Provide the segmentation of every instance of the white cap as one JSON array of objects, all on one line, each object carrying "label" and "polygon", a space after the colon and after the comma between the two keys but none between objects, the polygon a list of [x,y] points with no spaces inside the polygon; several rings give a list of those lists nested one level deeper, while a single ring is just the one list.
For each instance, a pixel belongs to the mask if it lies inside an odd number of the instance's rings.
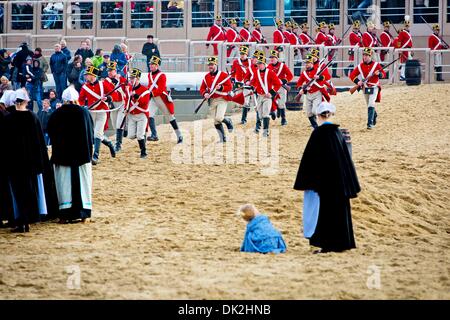
[{"label": "white cap", "polygon": [[6,90],[0,99],[0,103],[3,103],[7,107],[13,106],[15,103],[16,98],[16,94],[14,90]]},{"label": "white cap", "polygon": [[332,113],[334,113],[336,112],[336,108],[333,104],[324,101],[319,104],[316,109],[316,115],[318,115],[328,111],[328,112]]},{"label": "white cap", "polygon": [[15,91],[16,96],[15,97],[16,101],[18,99],[20,99],[24,101],[30,101],[30,99],[28,93],[25,88],[20,88]]},{"label": "white cap", "polygon": [[62,94],[62,100],[65,101],[78,101],[79,95],[79,94],[73,86],[70,86],[64,90]]}]

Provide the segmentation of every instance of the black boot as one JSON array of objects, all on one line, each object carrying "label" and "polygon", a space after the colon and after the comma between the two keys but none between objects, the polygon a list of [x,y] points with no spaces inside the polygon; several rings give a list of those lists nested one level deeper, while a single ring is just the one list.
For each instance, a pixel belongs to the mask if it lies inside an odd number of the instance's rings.
[{"label": "black boot", "polygon": [[217,124],[216,122],[215,127],[219,135],[219,138],[220,142],[226,142],[226,138],[224,129],[222,123]]},{"label": "black boot", "polygon": [[316,117],[314,116],[310,116],[312,117],[308,117],[309,121],[310,121],[311,125],[313,128],[314,129],[318,127],[318,125],[316,121]]},{"label": "black boot", "polygon": [[140,153],[140,158],[145,159],[143,158],[147,158],[146,147],[146,143],[145,139],[140,139],[142,140],[138,140],[138,143],[140,148],[141,154]]},{"label": "black boot", "polygon": [[245,124],[247,121],[247,116],[249,108],[248,109],[245,105],[242,109],[242,111],[241,124]]},{"label": "black boot", "polygon": [[279,108],[277,108],[277,118],[280,118],[281,114],[281,112]]},{"label": "black boot", "polygon": [[146,139],[149,141],[157,141],[159,140],[156,129],[155,119],[153,117],[149,117],[149,124],[151,132],[151,136],[150,136]]},{"label": "black boot", "polygon": [[110,141],[105,138],[102,141],[102,143],[108,147],[110,151],[112,157],[115,158],[116,156],[115,148],[114,147],[111,141]]},{"label": "black boot", "polygon": [[351,72],[353,69],[353,64],[350,64],[344,71],[346,77],[348,77],[348,76]]},{"label": "black boot", "polygon": [[229,133],[231,133],[232,132],[234,128],[231,118],[224,118],[222,122],[225,123],[225,124],[227,128]]},{"label": "black boot", "polygon": [[377,122],[377,112],[375,109],[374,113],[373,122],[373,126],[375,126]]},{"label": "black boot", "polygon": [[374,107],[369,107],[368,110],[368,116],[367,129],[372,129],[374,127],[374,123],[375,109]]},{"label": "black boot", "polygon": [[337,63],[333,63],[332,66],[332,78],[340,78],[337,74]]},{"label": "black boot", "polygon": [[273,121],[274,120],[276,119],[276,114],[273,110],[272,112],[271,110],[270,115]]},{"label": "black boot", "polygon": [[123,129],[117,129],[116,132],[116,140],[115,151],[118,152],[121,150],[122,141],[123,133]]},{"label": "black boot", "polygon": [[176,119],[172,119],[170,122],[170,123],[176,134],[177,138],[177,144],[182,143],[183,141],[183,137],[177,123]]},{"label": "black boot", "polygon": [[92,160],[92,164],[95,165],[99,163],[99,154],[101,143],[101,139],[97,138],[95,138],[94,141],[94,151]]},{"label": "black boot", "polygon": [[284,107],[283,109],[279,109],[280,111],[281,121],[281,125],[283,126],[287,125],[286,114],[286,110]]},{"label": "black boot", "polygon": [[436,80],[439,81],[444,81],[444,79],[442,77],[442,67],[435,67],[436,75]]},{"label": "black boot", "polygon": [[259,133],[261,126],[261,117],[260,119],[259,114],[257,110],[256,113],[256,118],[255,133]]},{"label": "black boot", "polygon": [[263,137],[268,137],[269,135],[269,130],[270,118],[266,118],[268,117],[264,118],[263,119]]}]

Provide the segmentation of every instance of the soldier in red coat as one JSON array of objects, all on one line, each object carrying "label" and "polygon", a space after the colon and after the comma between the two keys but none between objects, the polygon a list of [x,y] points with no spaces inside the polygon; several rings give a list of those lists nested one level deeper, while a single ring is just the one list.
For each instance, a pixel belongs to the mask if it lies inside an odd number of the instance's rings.
[{"label": "soldier in red coat", "polygon": [[[307,45],[314,44],[315,42],[313,38],[309,35],[309,28],[308,23],[304,23],[300,25],[300,27],[302,31],[299,36],[301,43],[299,44],[303,45]],[[301,49],[302,58],[306,58],[305,57],[308,51],[306,50],[308,49]]]},{"label": "soldier in red coat", "polygon": [[[394,37],[391,35],[390,30],[391,25],[389,21],[385,21],[383,24],[384,28],[384,31],[380,34],[380,38],[381,46],[384,47],[393,47],[394,45]],[[380,61],[384,62],[388,53],[388,50],[381,50],[380,55]]]},{"label": "soldier in red coat", "polygon": [[[289,43],[288,38],[287,40],[283,30],[284,26],[283,25],[283,21],[279,19],[276,19],[276,24],[277,28],[273,33],[273,43],[278,44],[282,44]],[[277,45],[279,46],[275,46],[274,49],[280,52],[284,51],[283,50],[283,46]]]},{"label": "soldier in red coat", "polygon": [[130,70],[130,100],[127,119],[128,133],[127,137],[131,139],[137,139],[140,149],[140,157],[145,158],[147,157],[145,136],[147,129],[148,122],[147,121],[149,114],[149,106],[150,92],[147,87],[140,84],[141,71],[135,68]]},{"label": "soldier in red coat", "polygon": [[[257,59],[260,55],[264,55],[264,52],[261,50],[256,50],[253,54],[249,67],[244,77],[244,83],[246,86],[250,86],[250,84],[256,74],[258,70],[257,63]],[[255,132],[258,133],[260,129],[261,125],[261,117],[260,119],[257,109],[256,111],[256,115]],[[250,106],[254,106],[256,109],[257,103],[256,97],[255,95],[251,95],[249,96],[250,100],[249,102]],[[245,117],[245,121],[246,123],[246,119]]]},{"label": "soldier in red coat", "polygon": [[78,101],[80,106],[89,106],[94,123],[94,151],[92,159],[92,164],[95,165],[99,162],[100,147],[102,143],[109,147],[112,158],[116,156],[115,150],[112,142],[108,140],[104,133],[108,118],[107,113],[110,109],[108,103],[112,101],[112,95],[106,96],[107,93],[111,92],[114,88],[114,86],[108,82],[97,79],[99,70],[93,66],[89,66],[85,72],[85,79],[86,81],[81,88]]},{"label": "soldier in red coat", "polygon": [[365,33],[363,33],[362,38],[362,45],[363,47],[367,47],[374,48],[379,46],[378,40],[377,36],[375,32],[375,25],[373,22],[369,21],[368,23],[367,21],[367,29]]},{"label": "soldier in red coat", "polygon": [[286,43],[293,44],[291,43],[293,36],[292,30],[293,26],[291,21],[286,21],[285,24],[285,31],[283,32]]},{"label": "soldier in red coat", "polygon": [[[328,32],[329,42],[330,42],[332,46],[336,46],[340,44],[342,40],[338,37],[336,36],[335,31],[335,25],[332,23],[329,24]],[[335,78],[340,78],[337,74],[337,62],[331,64],[332,73],[332,77]],[[328,58],[328,62],[332,60],[337,50],[336,49],[333,49],[329,50],[327,58]]]},{"label": "soldier in red coat", "polygon": [[[398,35],[394,40],[394,44],[395,48],[399,49],[412,48],[413,44],[412,37],[409,30],[410,25],[410,21],[408,20],[404,22],[404,28],[400,31]],[[412,53],[409,51],[403,51],[400,55],[400,61],[401,65],[400,67],[401,71],[400,80],[404,80],[405,78],[405,65],[406,61],[412,58]]]},{"label": "soldier in red coat", "polygon": [[442,77],[442,53],[437,51],[439,50],[443,50],[448,49],[448,46],[442,40],[442,39],[439,34],[440,32],[440,28],[438,24],[436,24],[432,26],[433,32],[429,37],[428,40],[428,46],[430,50],[436,51],[438,52],[434,52],[434,67],[436,75],[436,80],[439,81],[444,81]]},{"label": "soldier in red coat", "polygon": [[[240,46],[240,58],[234,60],[231,69],[231,74],[235,89],[243,88],[245,80],[245,76],[250,66],[250,61],[248,58],[249,48],[246,46]],[[250,90],[244,88],[243,92],[245,97],[244,106],[243,104],[242,111],[241,124],[245,124],[247,121],[247,115],[250,108],[250,102],[251,100],[249,95]]]},{"label": "soldier in red coat", "polygon": [[254,20],[253,22],[253,26],[254,28],[252,32],[252,38],[251,42],[262,43],[267,43],[267,41],[265,37],[263,36],[261,28],[261,24],[259,20]]},{"label": "soldier in red coat", "polygon": [[319,23],[318,29],[319,29],[316,35],[315,42],[315,44],[320,45],[322,44],[326,46],[330,46],[331,45],[331,41],[326,32],[328,28],[328,25],[326,24],[327,23],[323,21]]},{"label": "soldier in red coat", "polygon": [[278,91],[279,97],[280,97],[277,101],[277,105],[278,117],[281,117],[281,126],[287,125],[286,114],[286,103],[288,90],[289,88],[287,84],[294,78],[293,74],[285,63],[279,61],[278,57],[278,53],[276,50],[272,50],[269,57],[270,59],[270,63],[267,68],[274,71],[277,76],[281,81],[283,85]]},{"label": "soldier in red coat", "polygon": [[268,138],[269,134],[270,115],[272,108],[272,104],[276,103],[275,100],[281,87],[282,83],[275,73],[266,66],[266,59],[264,54],[258,54],[257,60],[258,70],[250,82],[250,85],[254,87],[254,91],[257,95],[257,111],[263,122],[263,136]]},{"label": "soldier in red coat", "polygon": [[158,110],[166,117],[170,117],[170,123],[177,137],[177,143],[182,143],[183,138],[175,117],[174,103],[167,89],[167,78],[165,73],[160,70],[161,59],[157,56],[153,56],[150,61],[150,72],[148,75],[148,83],[150,95],[149,122],[151,131],[151,136],[147,139],[150,141],[158,141],[159,139],[157,133],[155,121],[155,117]]},{"label": "soldier in red coat", "polygon": [[226,142],[226,138],[224,129],[222,123],[225,123],[229,132],[233,132],[233,126],[231,118],[225,117],[228,101],[232,100],[229,94],[232,89],[231,76],[224,72],[218,70],[218,61],[217,57],[210,57],[208,60],[208,72],[203,80],[200,88],[200,92],[203,97],[208,100],[210,110],[214,115],[214,124],[219,136],[220,142]]},{"label": "soldier in red coat", "polygon": [[[226,36],[226,31],[223,27],[222,24],[222,17],[219,15],[215,17],[215,23],[211,26],[207,37],[207,41],[226,41],[227,37]],[[213,43],[214,55],[218,56],[218,45]],[[206,44],[207,47],[209,47],[209,44]]]},{"label": "soldier in red coat", "polygon": [[[232,43],[237,42],[241,42],[241,38],[239,32],[237,28],[237,23],[236,19],[230,19],[229,22],[230,28],[228,28],[227,33],[227,42]],[[229,57],[233,59],[237,57],[238,55],[238,46],[234,45],[228,45],[227,48],[227,57]]]},{"label": "soldier in red coat", "polygon": [[352,26],[352,31],[349,35],[349,43],[353,48],[348,49],[349,61],[351,61],[350,65],[345,70],[345,75],[348,76],[348,75],[353,69],[353,64],[355,52],[358,48],[362,46],[362,34],[360,31],[360,21],[358,20],[354,20]]},{"label": "soldier in red coat", "polygon": [[252,42],[252,35],[249,29],[250,25],[250,21],[246,19],[245,18],[243,25],[243,26],[239,32],[242,42]]},{"label": "soldier in red coat", "polygon": [[368,108],[368,116],[367,129],[371,129],[376,125],[377,115],[375,108],[375,103],[381,101],[381,85],[379,79],[387,76],[380,63],[377,62],[372,59],[373,52],[373,48],[364,48],[363,55],[363,60],[351,73],[349,77],[351,81],[358,85],[363,92]]}]

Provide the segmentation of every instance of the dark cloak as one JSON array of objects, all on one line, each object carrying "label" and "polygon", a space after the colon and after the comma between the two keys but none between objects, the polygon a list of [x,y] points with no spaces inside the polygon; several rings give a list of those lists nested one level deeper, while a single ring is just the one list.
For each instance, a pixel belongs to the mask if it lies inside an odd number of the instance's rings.
[{"label": "dark cloak", "polygon": [[[13,212],[12,201],[9,186],[9,182],[7,174],[8,170],[5,163],[5,160],[7,156],[6,152],[2,152],[0,159],[0,223],[5,220],[12,224],[14,219]],[[7,111],[2,111],[0,108],[0,150],[5,150],[4,141],[5,140],[4,123],[5,118],[8,113]]]},{"label": "dark cloak", "polygon": [[294,186],[295,190],[312,190],[318,193],[320,198],[320,205],[318,221],[314,233],[310,239],[310,244],[328,251],[340,251],[356,247],[353,232],[351,216],[350,198],[355,198],[360,190],[359,184],[354,166],[344,138],[337,125],[327,123],[320,126],[313,131],[303,154]]}]

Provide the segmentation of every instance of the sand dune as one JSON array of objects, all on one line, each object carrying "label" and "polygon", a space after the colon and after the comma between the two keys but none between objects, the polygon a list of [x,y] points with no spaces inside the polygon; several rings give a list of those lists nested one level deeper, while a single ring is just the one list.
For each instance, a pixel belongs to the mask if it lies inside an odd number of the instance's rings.
[{"label": "sand dune", "polygon": [[[302,193],[291,190],[300,158],[311,131],[304,112],[288,112],[288,127],[273,126],[280,136],[279,168],[276,174],[265,175],[260,164],[174,164],[171,158],[174,145],[173,133],[168,125],[159,127],[161,141],[149,144],[149,158],[141,161],[136,141],[125,140],[124,151],[112,160],[106,149],[102,149],[101,164],[94,169],[94,209],[92,223],[63,225],[49,223],[34,225],[30,234],[18,235],[0,229],[0,298],[13,299],[71,298],[82,299],[324,299],[450,299],[450,85],[425,85],[414,87],[399,86],[383,89],[383,98],[379,108],[379,125],[370,132],[365,127],[367,110],[360,94],[341,93],[333,100],[339,109],[335,121],[350,130],[353,142],[353,154],[363,192],[352,203],[355,234],[358,248],[349,252],[313,255],[307,240],[302,237],[301,217]],[[263,255],[238,253],[246,225],[234,215],[238,205],[251,201],[271,217],[273,223],[283,232],[289,251],[281,255]],[[81,273],[81,289],[69,290],[67,266],[78,266]],[[369,289],[367,283],[372,271],[378,268],[381,277],[380,288]],[[193,123],[181,123],[182,130],[193,134]],[[212,120],[204,120],[203,130],[212,128]],[[252,112],[250,122],[245,128],[253,128],[255,116]]]}]

